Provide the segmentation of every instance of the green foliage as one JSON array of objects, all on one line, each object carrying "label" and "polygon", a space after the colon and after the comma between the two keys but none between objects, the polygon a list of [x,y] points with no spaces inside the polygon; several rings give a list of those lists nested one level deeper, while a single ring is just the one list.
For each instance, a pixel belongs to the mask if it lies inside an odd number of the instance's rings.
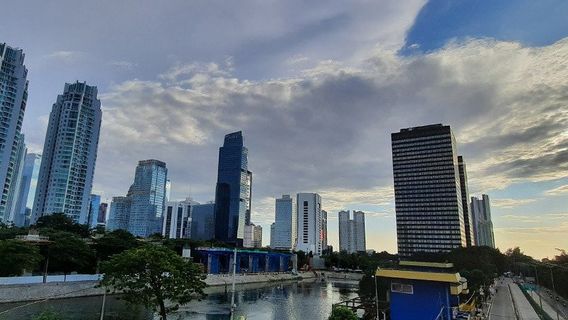
[{"label": "green foliage", "polygon": [[63,213],[55,213],[50,215],[46,215],[39,218],[34,227],[38,229],[49,229],[68,232],[73,233],[83,238],[89,237],[90,234],[89,227],[86,225],[79,224],[73,221],[73,220]]},{"label": "green foliage", "polygon": [[[206,285],[203,281],[206,277],[200,266],[184,259],[168,248],[152,245],[146,245],[128,250],[113,256],[107,261],[102,263],[102,270],[104,274],[102,285],[112,290],[121,292],[126,301],[133,304],[141,304],[158,312],[163,320],[165,320],[168,313],[177,309],[181,305],[203,295],[203,290]],[[166,307],[164,301],[168,301],[171,305]]]},{"label": "green foliage", "polygon": [[13,239],[18,235],[24,235],[28,234],[28,229],[26,228],[22,228],[4,224],[5,223],[0,223],[0,240],[4,240]]},{"label": "green foliage", "polygon": [[112,255],[120,253],[126,250],[134,248],[139,246],[140,242],[133,235],[127,231],[123,230],[116,230],[111,232],[107,233],[102,237],[96,240],[95,241],[94,247],[96,251],[97,258],[103,261],[108,260]]},{"label": "green foliage", "polygon": [[392,255],[385,251],[378,253],[369,254],[365,253],[357,253],[349,254],[344,251],[340,252],[333,252],[324,256],[326,267],[330,268],[333,267],[345,269],[360,269],[366,274],[373,275],[377,267],[385,267],[394,266],[397,259],[397,255]]},{"label": "green foliage", "polygon": [[329,318],[329,320],[358,320],[358,318],[356,314],[348,308],[343,306],[340,306],[333,308],[332,312]]},{"label": "green foliage", "polygon": [[0,240],[0,276],[17,276],[21,275],[23,270],[25,269],[30,271],[36,268],[43,259],[39,252],[38,248],[19,240]]},{"label": "green foliage", "polygon": [[31,319],[34,320],[61,320],[63,319],[60,315],[53,311],[49,310],[48,311],[44,311],[38,315],[35,316]]},{"label": "green foliage", "polygon": [[53,272],[63,272],[64,274],[68,274],[74,271],[88,273],[94,273],[94,267],[96,264],[94,251],[88,246],[86,242],[73,233],[52,230],[44,234],[47,235],[52,243],[47,247],[42,249],[42,254],[46,257],[49,253],[49,262],[48,271]]}]

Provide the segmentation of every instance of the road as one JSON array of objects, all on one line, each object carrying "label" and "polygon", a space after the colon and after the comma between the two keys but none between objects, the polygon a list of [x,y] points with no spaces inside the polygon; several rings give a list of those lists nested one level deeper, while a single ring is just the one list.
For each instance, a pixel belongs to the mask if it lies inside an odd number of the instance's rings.
[{"label": "road", "polygon": [[510,279],[506,279],[504,280],[497,280],[495,288],[496,288],[496,292],[493,298],[493,302],[489,314],[489,320],[503,320],[508,319],[515,320],[517,319],[513,305],[512,297],[509,289],[507,284],[511,283]]},{"label": "road", "polygon": [[[542,286],[539,290],[539,294],[542,294],[543,307],[546,313],[553,319],[557,319],[556,309],[560,310],[559,311],[559,319],[563,320],[568,319],[568,309],[561,304],[566,302],[562,301],[557,303],[554,298],[553,299],[554,295],[550,294],[550,290],[542,289]],[[531,292],[534,300],[539,304],[539,298],[536,292]]]}]

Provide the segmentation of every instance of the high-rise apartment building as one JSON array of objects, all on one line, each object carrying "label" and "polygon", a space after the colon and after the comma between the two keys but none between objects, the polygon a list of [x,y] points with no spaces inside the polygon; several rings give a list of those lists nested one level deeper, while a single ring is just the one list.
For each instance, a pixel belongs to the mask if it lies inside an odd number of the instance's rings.
[{"label": "high-rise apartment building", "polygon": [[162,230],[162,234],[165,238],[176,239],[180,239],[184,238],[187,239],[192,238],[192,218],[193,206],[197,205],[199,204],[188,197],[185,201],[168,201],[166,207],[164,214]]},{"label": "high-rise apartment building", "polygon": [[34,153],[27,153],[25,157],[20,183],[20,191],[18,195],[15,212],[14,223],[17,226],[28,226],[30,222],[34,199],[39,175],[39,171],[41,163],[41,155]]},{"label": "high-rise apartment building", "polygon": [[207,241],[215,238],[215,224],[214,213],[215,203],[208,203],[206,204],[202,204],[192,205],[191,239],[196,240],[200,240]]},{"label": "high-rise apartment building", "polygon": [[225,135],[224,144],[219,150],[218,175],[215,198],[215,238],[221,241],[241,245],[244,238],[244,226],[250,224],[252,174],[248,169],[248,150],[244,145],[242,132],[240,131]]},{"label": "high-rise apartment building", "polygon": [[161,233],[162,229],[162,219],[165,207],[167,171],[166,164],[161,161],[152,159],[139,161],[135,174],[134,181],[125,197],[114,197],[111,206],[108,225],[108,230],[124,229],[136,236],[147,237],[156,233]]},{"label": "high-rise apartment building", "polygon": [[417,252],[447,252],[462,246],[466,246],[466,241],[459,173],[455,139],[449,126],[437,124],[425,126],[403,129],[391,135],[397,229],[398,253],[405,258]]},{"label": "high-rise apartment building", "polygon": [[109,204],[104,202],[100,204],[97,219],[97,225],[106,225],[107,215],[108,205]]},{"label": "high-rise apartment building", "polygon": [[279,249],[288,250],[292,249],[295,243],[297,235],[297,221],[294,199],[289,195],[284,195],[275,201],[275,221],[271,226],[271,232],[270,247],[274,249]]},{"label": "high-rise apartment building", "polygon": [[322,220],[321,198],[319,194],[315,193],[298,193],[296,201],[297,223],[297,238],[296,249],[307,253],[311,252],[315,255],[321,255],[324,249],[324,237],[322,225]]},{"label": "high-rise apartment building", "polygon": [[22,192],[21,187],[23,174],[23,170],[25,162],[25,158],[27,151],[26,146],[24,142],[24,135],[20,133],[17,137],[18,143],[18,148],[16,152],[14,171],[8,194],[6,205],[6,211],[8,214],[7,222],[15,223],[17,218],[19,207],[18,201]]},{"label": "high-rise apartment building", "polygon": [[476,245],[474,232],[472,224],[472,217],[470,208],[469,193],[467,178],[467,171],[466,164],[462,156],[458,156],[458,165],[460,180],[460,185],[463,215],[466,240],[466,246],[468,247]]},{"label": "high-rise apartment building", "polygon": [[339,218],[339,250],[348,252],[346,253],[366,252],[365,225],[365,221],[364,212],[360,211],[353,211],[353,219],[350,218],[350,211],[340,211],[338,216]]},{"label": "high-rise apartment building", "polygon": [[327,233],[327,212],[326,210],[322,210],[321,213],[322,218],[321,221],[322,229],[321,233],[322,245],[322,251],[326,251],[328,250]]},{"label": "high-rise apartment building", "polygon": [[86,224],[89,212],[90,198],[95,167],[102,115],[100,102],[97,97],[97,88],[80,82],[65,85],[63,94],[59,95],[51,111],[45,140],[39,177],[35,198],[33,213],[34,222],[41,216],[56,213],[64,213],[78,223]]},{"label": "high-rise apartment building", "polygon": [[481,199],[472,196],[471,201],[472,223],[475,236],[476,245],[481,246],[487,246],[495,248],[495,244],[492,220],[491,215],[490,203],[489,196],[483,193]]},{"label": "high-rise apartment building", "polygon": [[0,184],[1,188],[0,205],[0,222],[8,222],[11,214],[11,203],[8,202],[11,195],[14,203],[17,198],[14,193],[19,189],[16,188],[18,169],[21,162],[17,160],[23,156],[22,150],[25,149],[23,136],[21,130],[28,94],[27,68],[24,64],[25,56],[22,49],[12,48],[4,43],[0,43],[0,110],[2,115],[0,118]]}]

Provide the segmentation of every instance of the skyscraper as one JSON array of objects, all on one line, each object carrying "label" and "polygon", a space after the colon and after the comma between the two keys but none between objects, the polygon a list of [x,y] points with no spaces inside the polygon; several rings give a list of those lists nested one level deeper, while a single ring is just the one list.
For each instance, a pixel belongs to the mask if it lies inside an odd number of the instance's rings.
[{"label": "skyscraper", "polygon": [[216,188],[215,201],[215,238],[221,241],[241,245],[244,237],[244,226],[250,224],[251,204],[251,198],[252,174],[248,169],[248,149],[244,147],[242,131],[226,134],[223,145],[219,150],[218,175]]},{"label": "skyscraper", "polygon": [[87,222],[90,228],[95,228],[97,225],[101,202],[100,203],[101,199],[100,195],[93,194],[92,193],[90,197],[89,212]]},{"label": "skyscraper", "polygon": [[9,200],[10,192],[14,193],[19,163],[18,156],[22,157],[23,139],[21,132],[22,124],[27,101],[28,92],[27,69],[24,64],[24,60],[25,56],[23,50],[10,47],[4,43],[0,43],[0,108],[2,116],[0,119],[0,184],[2,188],[2,193],[0,199],[0,222],[6,222],[10,217],[10,206]]},{"label": "skyscraper", "polygon": [[296,202],[297,208],[297,240],[296,249],[307,253],[311,252],[315,255],[321,255],[323,250],[324,241],[322,225],[322,219],[321,198],[319,194],[315,193],[298,193]]},{"label": "skyscraper", "polygon": [[192,209],[191,235],[191,239],[196,240],[203,240],[205,241],[213,239],[215,238],[214,207],[215,207],[214,203],[209,203],[205,204],[198,204],[193,206]]},{"label": "skyscraper", "polygon": [[293,198],[289,195],[283,195],[282,198],[276,199],[275,204],[275,221],[271,226],[271,232],[270,247],[276,249],[291,250],[295,243],[297,235],[296,210]]},{"label": "skyscraper", "polygon": [[18,201],[20,197],[21,189],[21,185],[23,173],[25,158],[27,151],[26,146],[24,142],[24,135],[20,133],[17,137],[18,143],[18,147],[16,153],[14,171],[8,194],[6,205],[6,212],[8,213],[8,217],[7,221],[14,223],[19,212]]},{"label": "skyscraper", "polygon": [[350,218],[350,211],[340,211],[338,216],[339,218],[339,251],[346,251],[347,253],[366,252],[365,226],[365,221],[364,212],[360,211],[353,211],[353,219]]},{"label": "skyscraper", "polygon": [[97,88],[80,82],[65,85],[63,94],[58,96],[51,111],[44,145],[43,154],[34,204],[33,215],[34,222],[41,216],[56,213],[64,213],[78,223],[86,224],[88,218],[90,198],[95,167],[102,114],[100,102],[97,98]]},{"label": "skyscraper", "polygon": [[461,193],[462,207],[464,222],[466,241],[466,246],[470,247],[475,245],[475,238],[472,223],[472,217],[470,208],[468,184],[467,179],[467,170],[465,162],[462,156],[458,156],[458,164],[460,180],[460,187]]},{"label": "skyscraper", "polygon": [[260,225],[256,225],[251,223],[246,225],[245,226],[243,242],[243,247],[248,248],[258,248],[262,247],[262,228]]},{"label": "skyscraper", "polygon": [[126,197],[113,197],[107,227],[110,230],[124,229],[136,236],[143,237],[147,237],[156,233],[161,233],[162,229],[162,219],[165,207],[167,171],[166,164],[161,161],[152,159],[139,161],[135,173],[134,182],[130,187]]},{"label": "skyscraper", "polygon": [[492,220],[491,215],[489,196],[485,194],[483,194],[481,199],[474,197],[471,198],[471,207],[473,226],[475,237],[476,245],[481,246],[487,246],[495,248],[495,244]]},{"label": "skyscraper", "polygon": [[108,203],[104,203],[104,202],[100,204],[97,219],[97,225],[106,225],[107,215]]},{"label": "skyscraper", "polygon": [[398,253],[402,256],[407,257],[418,252],[448,252],[455,248],[466,245],[466,241],[459,173],[455,139],[449,126],[437,124],[425,126],[403,129],[391,135],[392,143],[393,171],[397,227]]},{"label": "skyscraper", "polygon": [[41,154],[29,153],[25,157],[20,185],[20,190],[17,201],[14,222],[15,226],[25,226],[29,225],[31,212],[33,205],[39,174],[39,171],[41,163]]}]

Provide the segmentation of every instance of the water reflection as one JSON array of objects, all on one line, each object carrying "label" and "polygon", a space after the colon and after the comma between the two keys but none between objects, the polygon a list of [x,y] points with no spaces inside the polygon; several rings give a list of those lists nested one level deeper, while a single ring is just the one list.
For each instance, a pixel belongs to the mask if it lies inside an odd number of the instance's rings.
[{"label": "water reflection", "polygon": [[[307,282],[254,285],[238,289],[235,300],[237,304],[236,316],[245,316],[247,320],[266,320],[327,319],[333,303],[352,298],[356,296],[357,282],[327,282],[311,281]],[[33,315],[49,308],[64,315],[65,319],[74,320],[78,319],[93,320],[100,318],[101,297],[88,297],[72,299],[57,300],[36,304],[6,315],[5,320],[28,319]],[[230,320],[229,310],[230,292],[225,293],[223,288],[211,289],[206,298],[200,301],[193,301],[181,307],[170,319],[189,320]],[[107,298],[105,319],[121,319],[144,320],[153,319],[153,315],[148,311],[141,308],[131,307],[115,297]],[[5,310],[14,305],[0,305],[0,310]]]}]

